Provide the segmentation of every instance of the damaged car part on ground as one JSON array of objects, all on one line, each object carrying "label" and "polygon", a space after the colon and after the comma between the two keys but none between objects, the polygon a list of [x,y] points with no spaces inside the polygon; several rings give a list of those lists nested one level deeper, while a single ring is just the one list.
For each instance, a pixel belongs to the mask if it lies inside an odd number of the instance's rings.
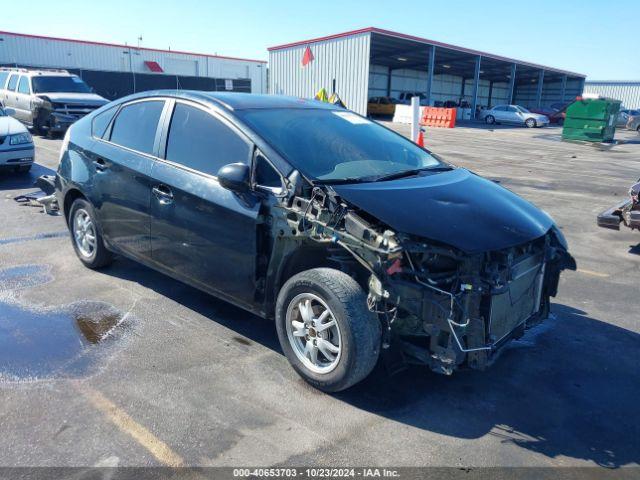
[{"label": "damaged car part on ground", "polygon": [[598,215],[597,220],[598,226],[615,230],[619,230],[621,222],[628,228],[640,230],[640,178],[629,190],[629,198],[617,204]]},{"label": "damaged car part on ground", "polygon": [[[416,362],[446,375],[463,366],[482,369],[496,359],[502,345],[548,315],[550,297],[556,294],[561,269],[576,268],[561,232],[544,212],[507,190],[464,169],[455,168],[401,136],[365,118],[330,105],[289,97],[197,92],[160,91],[134,95],[112,103],[76,123],[66,135],[56,180],[56,196],[70,228],[74,248],[85,265],[95,268],[107,265],[115,252],[131,258],[264,317],[274,318],[282,349],[296,371],[311,384],[327,392],[345,389],[368,376],[381,354],[390,367]],[[138,127],[132,132],[122,128],[133,119]]]}]

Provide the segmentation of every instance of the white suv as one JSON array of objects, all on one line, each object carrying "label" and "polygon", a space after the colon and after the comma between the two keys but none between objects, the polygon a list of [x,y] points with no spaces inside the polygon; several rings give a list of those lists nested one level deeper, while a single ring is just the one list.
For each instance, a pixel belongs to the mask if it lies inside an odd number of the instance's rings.
[{"label": "white suv", "polygon": [[0,105],[15,110],[15,118],[34,129],[37,133],[44,134],[63,133],[73,123],[80,118],[107,103],[106,99],[92,92],[91,88],[79,77],[64,70],[30,70],[15,68],[0,68]]}]

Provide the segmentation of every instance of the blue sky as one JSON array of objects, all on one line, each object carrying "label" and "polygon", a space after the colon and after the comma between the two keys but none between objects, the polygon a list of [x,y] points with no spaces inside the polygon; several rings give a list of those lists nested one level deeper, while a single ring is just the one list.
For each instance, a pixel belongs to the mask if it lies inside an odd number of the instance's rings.
[{"label": "blue sky", "polygon": [[91,1],[83,0],[48,1],[30,0],[26,8],[4,8],[0,20],[0,30],[118,43],[135,43],[141,34],[143,46],[262,59],[268,59],[266,47],[371,26],[387,29],[586,74],[591,79],[615,79],[640,80],[640,0],[597,1],[593,0],[473,1],[438,0],[404,1],[336,1],[250,0],[240,1],[152,0],[148,1],[122,0]]}]

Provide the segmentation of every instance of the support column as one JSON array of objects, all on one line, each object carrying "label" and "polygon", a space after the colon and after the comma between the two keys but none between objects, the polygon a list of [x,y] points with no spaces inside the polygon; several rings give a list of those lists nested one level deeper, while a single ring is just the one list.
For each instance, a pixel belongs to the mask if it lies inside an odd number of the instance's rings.
[{"label": "support column", "polygon": [[491,104],[493,87],[493,81],[490,81],[489,84],[489,88],[487,106],[489,108],[491,108]]},{"label": "support column", "polygon": [[562,77],[561,84],[561,95],[560,93],[561,99],[561,103],[564,103],[565,101],[566,87],[567,79],[567,75],[563,75]]},{"label": "support column", "polygon": [[474,80],[472,102],[472,107],[471,118],[474,119],[476,118],[477,102],[478,98],[479,84],[480,71],[481,63],[481,56],[477,56],[475,63]]},{"label": "support column", "polygon": [[536,101],[535,102],[536,108],[540,108],[541,106],[542,98],[542,94],[544,79],[544,70],[540,70],[540,72],[538,78],[536,97]]},{"label": "support column", "polygon": [[391,97],[391,88],[392,72],[393,70],[390,66],[388,69],[388,74],[386,91],[386,95],[387,97]]},{"label": "support column", "polygon": [[513,104],[514,102],[515,85],[517,65],[515,63],[511,65],[511,70],[510,77],[508,94],[507,103],[509,104]]},{"label": "support column", "polygon": [[427,90],[426,95],[427,105],[431,106],[432,94],[433,76],[435,64],[435,55],[436,49],[435,45],[430,46],[429,62],[428,73],[427,86]]}]

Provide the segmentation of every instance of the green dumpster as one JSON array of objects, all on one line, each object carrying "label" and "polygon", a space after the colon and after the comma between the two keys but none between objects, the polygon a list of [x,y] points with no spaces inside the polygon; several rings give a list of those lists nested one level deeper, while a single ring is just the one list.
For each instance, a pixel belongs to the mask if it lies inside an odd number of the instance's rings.
[{"label": "green dumpster", "polygon": [[608,98],[583,98],[576,101],[567,108],[563,129],[562,138],[568,140],[574,140],[596,142],[609,142],[613,141],[615,130],[615,122],[621,105],[621,101]]}]

